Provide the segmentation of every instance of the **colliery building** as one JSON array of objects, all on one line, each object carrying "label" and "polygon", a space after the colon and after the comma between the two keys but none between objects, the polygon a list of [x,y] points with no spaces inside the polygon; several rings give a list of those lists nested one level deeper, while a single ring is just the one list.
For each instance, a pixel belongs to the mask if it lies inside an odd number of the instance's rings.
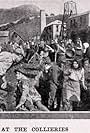
[{"label": "colliery building", "polygon": [[75,15],[72,15],[72,16],[68,18],[67,23],[67,30],[68,36],[72,38],[74,41],[76,37],[79,36],[83,42],[87,41],[90,42],[90,11],[87,12]]},{"label": "colliery building", "polygon": [[56,20],[52,22],[45,26],[45,27],[41,35],[41,39],[45,40],[43,41],[48,41],[49,43],[56,38],[58,38],[60,34],[61,27],[62,23],[62,21],[58,20]]}]

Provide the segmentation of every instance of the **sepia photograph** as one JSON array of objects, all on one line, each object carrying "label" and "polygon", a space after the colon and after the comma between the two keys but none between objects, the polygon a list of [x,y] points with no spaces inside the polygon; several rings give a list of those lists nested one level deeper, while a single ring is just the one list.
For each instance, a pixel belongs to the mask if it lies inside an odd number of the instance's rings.
[{"label": "sepia photograph", "polygon": [[89,115],[90,107],[90,5],[89,0],[27,0],[0,0],[0,118],[8,118],[12,117],[16,118],[31,118],[35,116],[35,118],[90,118],[90,113]]}]

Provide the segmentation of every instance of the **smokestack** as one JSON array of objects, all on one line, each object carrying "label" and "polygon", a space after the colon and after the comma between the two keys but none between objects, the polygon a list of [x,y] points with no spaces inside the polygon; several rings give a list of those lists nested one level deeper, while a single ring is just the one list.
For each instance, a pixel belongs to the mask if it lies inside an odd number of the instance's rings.
[{"label": "smokestack", "polygon": [[41,34],[46,26],[46,19],[45,10],[40,10],[40,28]]}]

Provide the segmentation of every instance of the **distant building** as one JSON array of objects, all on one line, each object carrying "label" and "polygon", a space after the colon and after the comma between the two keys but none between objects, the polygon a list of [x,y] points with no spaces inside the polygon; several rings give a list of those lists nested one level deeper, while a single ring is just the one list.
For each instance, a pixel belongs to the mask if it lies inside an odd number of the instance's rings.
[{"label": "distant building", "polygon": [[60,34],[61,27],[62,21],[58,20],[56,20],[52,22],[48,24],[47,24],[43,31],[41,35],[41,39],[43,39],[45,41],[49,41],[49,42],[57,38]]},{"label": "distant building", "polygon": [[1,45],[8,42],[9,40],[9,31],[0,31],[0,45]]},{"label": "distant building", "polygon": [[22,38],[18,32],[14,31],[13,31],[9,33],[10,35],[9,40],[10,38],[10,41],[19,43],[19,42],[23,41],[21,42],[24,42]]},{"label": "distant building", "polygon": [[67,32],[69,37],[76,38],[78,35],[82,40],[83,42],[87,41],[90,42],[90,11],[76,15],[74,15],[68,18],[67,23],[67,27],[66,25],[67,29]]}]

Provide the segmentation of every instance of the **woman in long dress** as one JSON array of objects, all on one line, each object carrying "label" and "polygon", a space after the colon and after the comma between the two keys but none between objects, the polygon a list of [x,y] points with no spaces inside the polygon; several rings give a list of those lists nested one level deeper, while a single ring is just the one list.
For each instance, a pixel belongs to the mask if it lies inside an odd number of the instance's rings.
[{"label": "woman in long dress", "polygon": [[80,86],[81,84],[83,88],[86,89],[86,87],[84,83],[84,68],[80,67],[80,62],[79,62],[76,60],[75,59],[72,63],[71,68],[67,70],[64,71],[64,81],[63,92],[64,108],[64,109],[68,111],[73,110],[77,110],[77,106],[81,99],[80,98]]}]

